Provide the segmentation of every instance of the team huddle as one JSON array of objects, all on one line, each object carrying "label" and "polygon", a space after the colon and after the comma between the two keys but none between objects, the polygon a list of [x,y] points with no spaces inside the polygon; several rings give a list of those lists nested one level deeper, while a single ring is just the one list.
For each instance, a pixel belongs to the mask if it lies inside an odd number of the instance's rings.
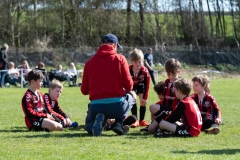
[{"label": "team huddle", "polygon": [[[139,131],[146,131],[160,137],[172,136],[189,137],[197,137],[203,131],[208,134],[218,134],[220,131],[219,126],[221,123],[221,112],[214,98],[210,93],[209,82],[209,78],[204,75],[197,75],[190,80],[179,78],[181,66],[179,61],[172,58],[166,61],[165,66],[165,70],[167,74],[167,80],[156,83],[153,79],[153,70],[146,61],[144,61],[145,56],[141,50],[135,48],[130,54],[130,66],[123,55],[117,53],[117,48],[121,47],[116,36],[112,34],[106,34],[102,40],[102,44],[98,49],[96,53],[85,65],[80,89],[83,95],[89,95],[90,102],[88,105],[87,115],[85,121],[85,130],[91,135],[96,136],[100,136],[104,130],[111,130],[119,135],[126,134],[131,126],[133,128],[140,126],[144,126]],[[76,122],[71,122],[70,117],[59,107],[58,100],[62,92],[63,86],[59,81],[54,80],[50,83],[49,92],[44,95],[39,91],[44,77],[41,71],[33,70],[28,73],[29,88],[22,99],[22,106],[25,116],[25,123],[29,130],[59,131],[66,127],[72,126],[76,126]],[[147,108],[148,94],[150,86],[150,77],[152,78],[154,86],[154,90],[158,96],[157,103],[150,105],[149,110],[151,114],[151,124],[145,120],[145,115]],[[139,99],[139,119],[137,113],[137,99]],[[193,95],[189,94],[193,88]]]}]

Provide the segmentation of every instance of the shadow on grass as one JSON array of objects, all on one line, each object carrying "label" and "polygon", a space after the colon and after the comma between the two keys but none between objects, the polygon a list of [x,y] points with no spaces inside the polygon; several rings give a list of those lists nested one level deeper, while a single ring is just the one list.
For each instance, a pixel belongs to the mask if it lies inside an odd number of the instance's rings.
[{"label": "shadow on grass", "polygon": [[29,132],[28,128],[24,126],[20,126],[18,127],[12,127],[9,129],[1,129],[0,132],[9,132],[16,133],[25,132]]},{"label": "shadow on grass", "polygon": [[215,149],[217,150],[203,150],[195,152],[189,152],[184,150],[180,151],[172,151],[173,153],[188,154],[207,154],[216,155],[220,155],[225,154],[230,155],[238,153],[240,153],[240,149],[217,149],[219,150]]},{"label": "shadow on grass", "polygon": [[136,139],[144,137],[145,138],[149,138],[147,137],[152,138],[153,136],[154,135],[148,132],[134,131],[136,132],[131,132],[126,134],[126,138],[132,139]]},{"label": "shadow on grass", "polygon": [[[1,129],[0,132],[9,132],[16,133],[25,132],[29,132],[30,130],[25,126],[19,126],[17,127],[11,127],[8,129]],[[64,128],[64,130],[74,131],[78,131],[82,129],[84,129],[84,125],[79,125],[79,126],[75,128],[71,127],[67,128]]]},{"label": "shadow on grass", "polygon": [[[93,136],[87,133],[70,133],[52,134],[48,132],[45,133],[47,134],[40,134],[28,135],[24,135],[20,137],[29,138],[76,138],[91,137],[96,137],[94,136]],[[115,137],[119,135],[113,135],[103,134],[99,137]],[[12,137],[15,138],[19,138],[19,136],[15,136],[17,137]]]}]

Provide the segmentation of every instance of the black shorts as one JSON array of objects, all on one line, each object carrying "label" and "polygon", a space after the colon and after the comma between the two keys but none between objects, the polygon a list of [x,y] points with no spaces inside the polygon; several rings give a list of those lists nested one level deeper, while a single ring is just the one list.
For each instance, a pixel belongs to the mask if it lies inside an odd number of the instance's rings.
[{"label": "black shorts", "polygon": [[192,137],[184,127],[184,125],[180,125],[180,126],[177,125],[175,133],[176,136],[181,137]]},{"label": "black shorts", "polygon": [[44,130],[44,128],[42,128],[42,123],[44,119],[45,118],[40,118],[42,117],[39,118],[32,122],[32,126],[31,127],[29,130],[33,130],[40,131]]},{"label": "black shorts", "polygon": [[135,93],[138,94],[143,94],[145,90],[145,88],[144,83],[140,83],[137,85],[133,86],[133,91],[137,92]]}]

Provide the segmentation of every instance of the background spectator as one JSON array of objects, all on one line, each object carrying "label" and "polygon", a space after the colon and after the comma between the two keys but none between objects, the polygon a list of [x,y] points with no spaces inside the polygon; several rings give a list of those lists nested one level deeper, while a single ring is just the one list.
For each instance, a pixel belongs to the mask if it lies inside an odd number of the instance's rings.
[{"label": "background spectator", "polygon": [[68,69],[67,67],[67,72],[68,78],[67,76],[68,80],[67,78],[68,82],[68,85],[71,86],[72,86],[70,82],[71,82],[71,79],[73,81],[73,85],[76,85],[77,77],[77,71],[74,63],[72,61],[69,65]]},{"label": "background spectator", "polygon": [[145,67],[147,67],[149,71],[150,75],[151,78],[154,85],[156,84],[154,75],[154,71],[152,67],[153,67],[153,59],[152,48],[148,48],[147,54],[146,52],[144,55],[144,63]]},{"label": "background spectator", "polygon": [[3,70],[7,70],[8,58],[7,51],[9,47],[7,44],[4,44],[0,51],[0,69],[1,73],[0,84],[1,87],[4,87],[4,83],[5,79],[6,71]]},{"label": "background spectator", "polygon": [[39,62],[37,67],[34,69],[36,69],[42,72],[44,76],[43,82],[43,86],[45,87],[49,87],[49,79],[47,74],[47,70],[45,68],[45,64],[43,62]]},{"label": "background spectator", "polygon": [[8,83],[12,84],[13,85],[17,86],[17,83],[20,83],[21,85],[21,79],[22,79],[24,87],[25,85],[26,87],[27,83],[24,78],[24,77],[20,75],[19,70],[15,68],[15,64],[13,62],[9,62],[8,67],[9,68],[7,72],[7,76],[6,78]]}]

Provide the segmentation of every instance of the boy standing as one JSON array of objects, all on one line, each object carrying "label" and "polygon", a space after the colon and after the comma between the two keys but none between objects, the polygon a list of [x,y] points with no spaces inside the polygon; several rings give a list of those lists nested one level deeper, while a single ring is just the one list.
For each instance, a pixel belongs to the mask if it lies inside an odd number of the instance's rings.
[{"label": "boy standing", "polygon": [[[153,122],[149,127],[148,130],[151,132],[155,132],[157,126],[158,127],[159,125],[160,130],[166,130],[176,135],[174,136],[189,137],[196,137],[200,134],[202,125],[202,119],[201,114],[195,102],[189,95],[192,87],[192,83],[189,81],[185,79],[179,79],[174,82],[175,92],[176,97],[180,100],[175,110],[172,111],[170,115],[167,116],[163,111]],[[176,122],[180,119],[181,118],[183,124],[181,125],[173,124]],[[161,132],[160,136],[164,136],[163,132]]]},{"label": "boy standing", "polygon": [[[138,120],[133,124],[130,126],[133,127],[144,126],[148,126],[148,123],[144,119],[146,111],[146,106],[148,97],[148,93],[150,84],[150,76],[148,71],[146,67],[143,66],[143,59],[144,61],[143,53],[142,51],[138,49],[134,49],[131,53],[130,55],[130,59],[132,64],[129,67],[130,73],[132,77],[133,81],[133,89],[139,97],[140,103],[140,119]],[[137,118],[137,104],[135,103],[132,108],[131,110],[133,115],[135,115]]]},{"label": "boy standing", "polygon": [[27,127],[31,130],[31,129],[36,130],[55,131],[59,131],[63,129],[63,128],[62,124],[55,122],[53,117],[51,113],[47,113],[44,102],[43,103],[42,93],[39,91],[41,87],[43,80],[44,77],[41,71],[33,70],[28,73],[28,78],[30,87],[29,88],[24,95],[22,99],[22,108],[25,115],[25,122]]}]

